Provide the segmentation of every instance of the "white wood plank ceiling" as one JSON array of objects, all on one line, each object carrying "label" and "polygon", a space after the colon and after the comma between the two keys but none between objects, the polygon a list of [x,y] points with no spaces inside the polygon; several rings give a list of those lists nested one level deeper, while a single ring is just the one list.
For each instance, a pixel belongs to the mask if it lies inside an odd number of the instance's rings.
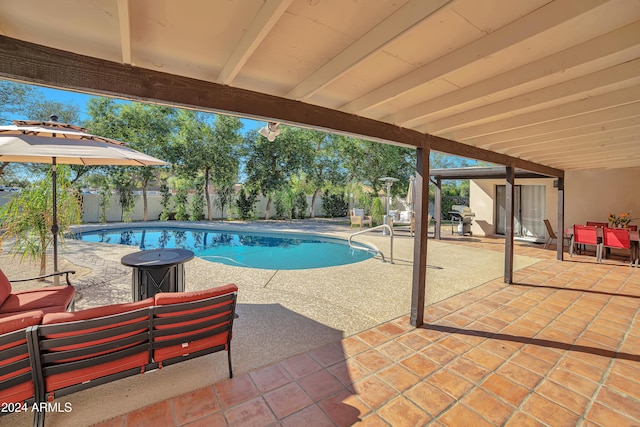
[{"label": "white wood plank ceiling", "polygon": [[75,53],[305,102],[393,124],[564,170],[600,168],[640,167],[640,0],[173,0],[3,0],[0,4],[0,35]]}]

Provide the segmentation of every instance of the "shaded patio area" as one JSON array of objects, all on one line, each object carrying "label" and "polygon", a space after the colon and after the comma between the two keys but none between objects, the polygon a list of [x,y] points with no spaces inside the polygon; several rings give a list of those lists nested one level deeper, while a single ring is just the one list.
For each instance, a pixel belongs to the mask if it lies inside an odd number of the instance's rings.
[{"label": "shaded patio area", "polygon": [[[104,412],[105,405],[94,403],[97,395],[114,404],[120,399],[138,401],[134,409],[100,423],[104,426],[150,425],[312,425],[452,425],[634,425],[640,422],[640,358],[640,269],[630,268],[618,257],[598,265],[592,255],[578,255],[562,263],[555,259],[555,247],[544,250],[541,245],[516,243],[516,255],[538,260],[515,272],[513,285],[506,285],[500,277],[427,306],[424,327],[412,329],[406,314],[350,334],[296,314],[294,321],[308,336],[309,349],[282,357],[275,354],[263,358],[274,361],[245,370],[242,351],[233,353],[238,375],[230,380],[219,375],[216,355],[199,359],[183,369],[206,373],[209,380],[199,385],[170,367],[146,374],[151,384],[160,385],[166,398],[154,399],[158,391],[141,392],[134,380],[124,380],[84,392],[86,396],[70,396],[77,414],[49,413],[46,425],[64,425],[81,420],[88,424],[106,418],[79,416],[86,412]],[[483,237],[463,238],[443,233],[443,245],[462,250],[504,251],[504,239]],[[254,323],[269,310],[287,320],[295,313],[282,306],[245,304],[237,339],[242,341],[242,328]]]},{"label": "shaded patio area", "polygon": [[[496,280],[429,306],[424,328],[410,328],[406,315],[336,342],[247,373],[144,408],[104,422],[101,426],[146,425],[250,425],[316,426],[377,425],[410,426],[427,424],[456,426],[513,425],[637,425],[640,421],[640,319],[638,315],[640,295],[640,271],[614,261],[599,266],[588,256],[573,257],[573,261],[560,262],[553,259],[554,249],[542,250],[540,246],[518,245],[518,252],[535,252],[547,259],[518,271],[511,286]],[[467,245],[461,238],[456,244]]]}]

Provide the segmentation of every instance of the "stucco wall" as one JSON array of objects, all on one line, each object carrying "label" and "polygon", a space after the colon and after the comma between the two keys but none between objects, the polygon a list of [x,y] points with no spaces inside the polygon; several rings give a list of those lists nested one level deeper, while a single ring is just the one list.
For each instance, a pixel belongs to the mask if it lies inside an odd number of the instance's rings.
[{"label": "stucco wall", "polygon": [[[589,221],[606,222],[609,213],[619,213],[631,211],[633,218],[639,218],[631,222],[640,225],[640,194],[637,187],[640,182],[640,168],[624,168],[608,170],[601,169],[574,171],[567,171],[565,175],[565,226],[569,227],[573,224],[583,224]],[[479,235],[492,235],[495,231],[495,222],[494,203],[496,185],[504,185],[505,181],[501,179],[493,180],[472,180],[470,184],[470,207],[476,214],[475,220],[472,226],[472,233]],[[557,189],[553,187],[554,179],[516,179],[516,185],[546,185],[546,215],[553,227],[557,232]]]}]

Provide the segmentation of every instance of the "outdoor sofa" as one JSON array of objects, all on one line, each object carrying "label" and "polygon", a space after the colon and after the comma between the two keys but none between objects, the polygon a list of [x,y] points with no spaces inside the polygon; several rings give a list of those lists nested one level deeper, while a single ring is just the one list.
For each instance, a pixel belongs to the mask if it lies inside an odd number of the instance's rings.
[{"label": "outdoor sofa", "polygon": [[139,374],[168,365],[223,350],[227,351],[229,376],[232,377],[230,345],[238,288],[234,283],[206,290],[178,293],[159,293],[142,301],[112,305],[73,312],[46,313],[41,310],[23,312],[0,319],[0,401],[5,407],[5,413],[23,409],[34,413],[34,425],[43,426],[47,405],[56,398],[119,379]]}]

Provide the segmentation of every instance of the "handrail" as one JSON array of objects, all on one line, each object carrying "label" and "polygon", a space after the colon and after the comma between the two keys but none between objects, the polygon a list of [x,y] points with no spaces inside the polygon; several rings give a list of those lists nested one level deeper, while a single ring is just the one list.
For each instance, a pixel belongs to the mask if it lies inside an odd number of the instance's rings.
[{"label": "handrail", "polygon": [[[352,243],[352,238],[358,235],[376,230],[385,228],[389,230],[390,240],[390,263],[393,264],[393,231],[393,227],[391,227],[387,224],[383,224],[381,225],[359,231],[350,235],[348,239],[349,246],[354,249],[371,251],[370,248],[361,247],[357,246]],[[376,246],[372,244],[372,245],[376,252],[382,256],[383,262],[385,261],[384,255]]]}]

